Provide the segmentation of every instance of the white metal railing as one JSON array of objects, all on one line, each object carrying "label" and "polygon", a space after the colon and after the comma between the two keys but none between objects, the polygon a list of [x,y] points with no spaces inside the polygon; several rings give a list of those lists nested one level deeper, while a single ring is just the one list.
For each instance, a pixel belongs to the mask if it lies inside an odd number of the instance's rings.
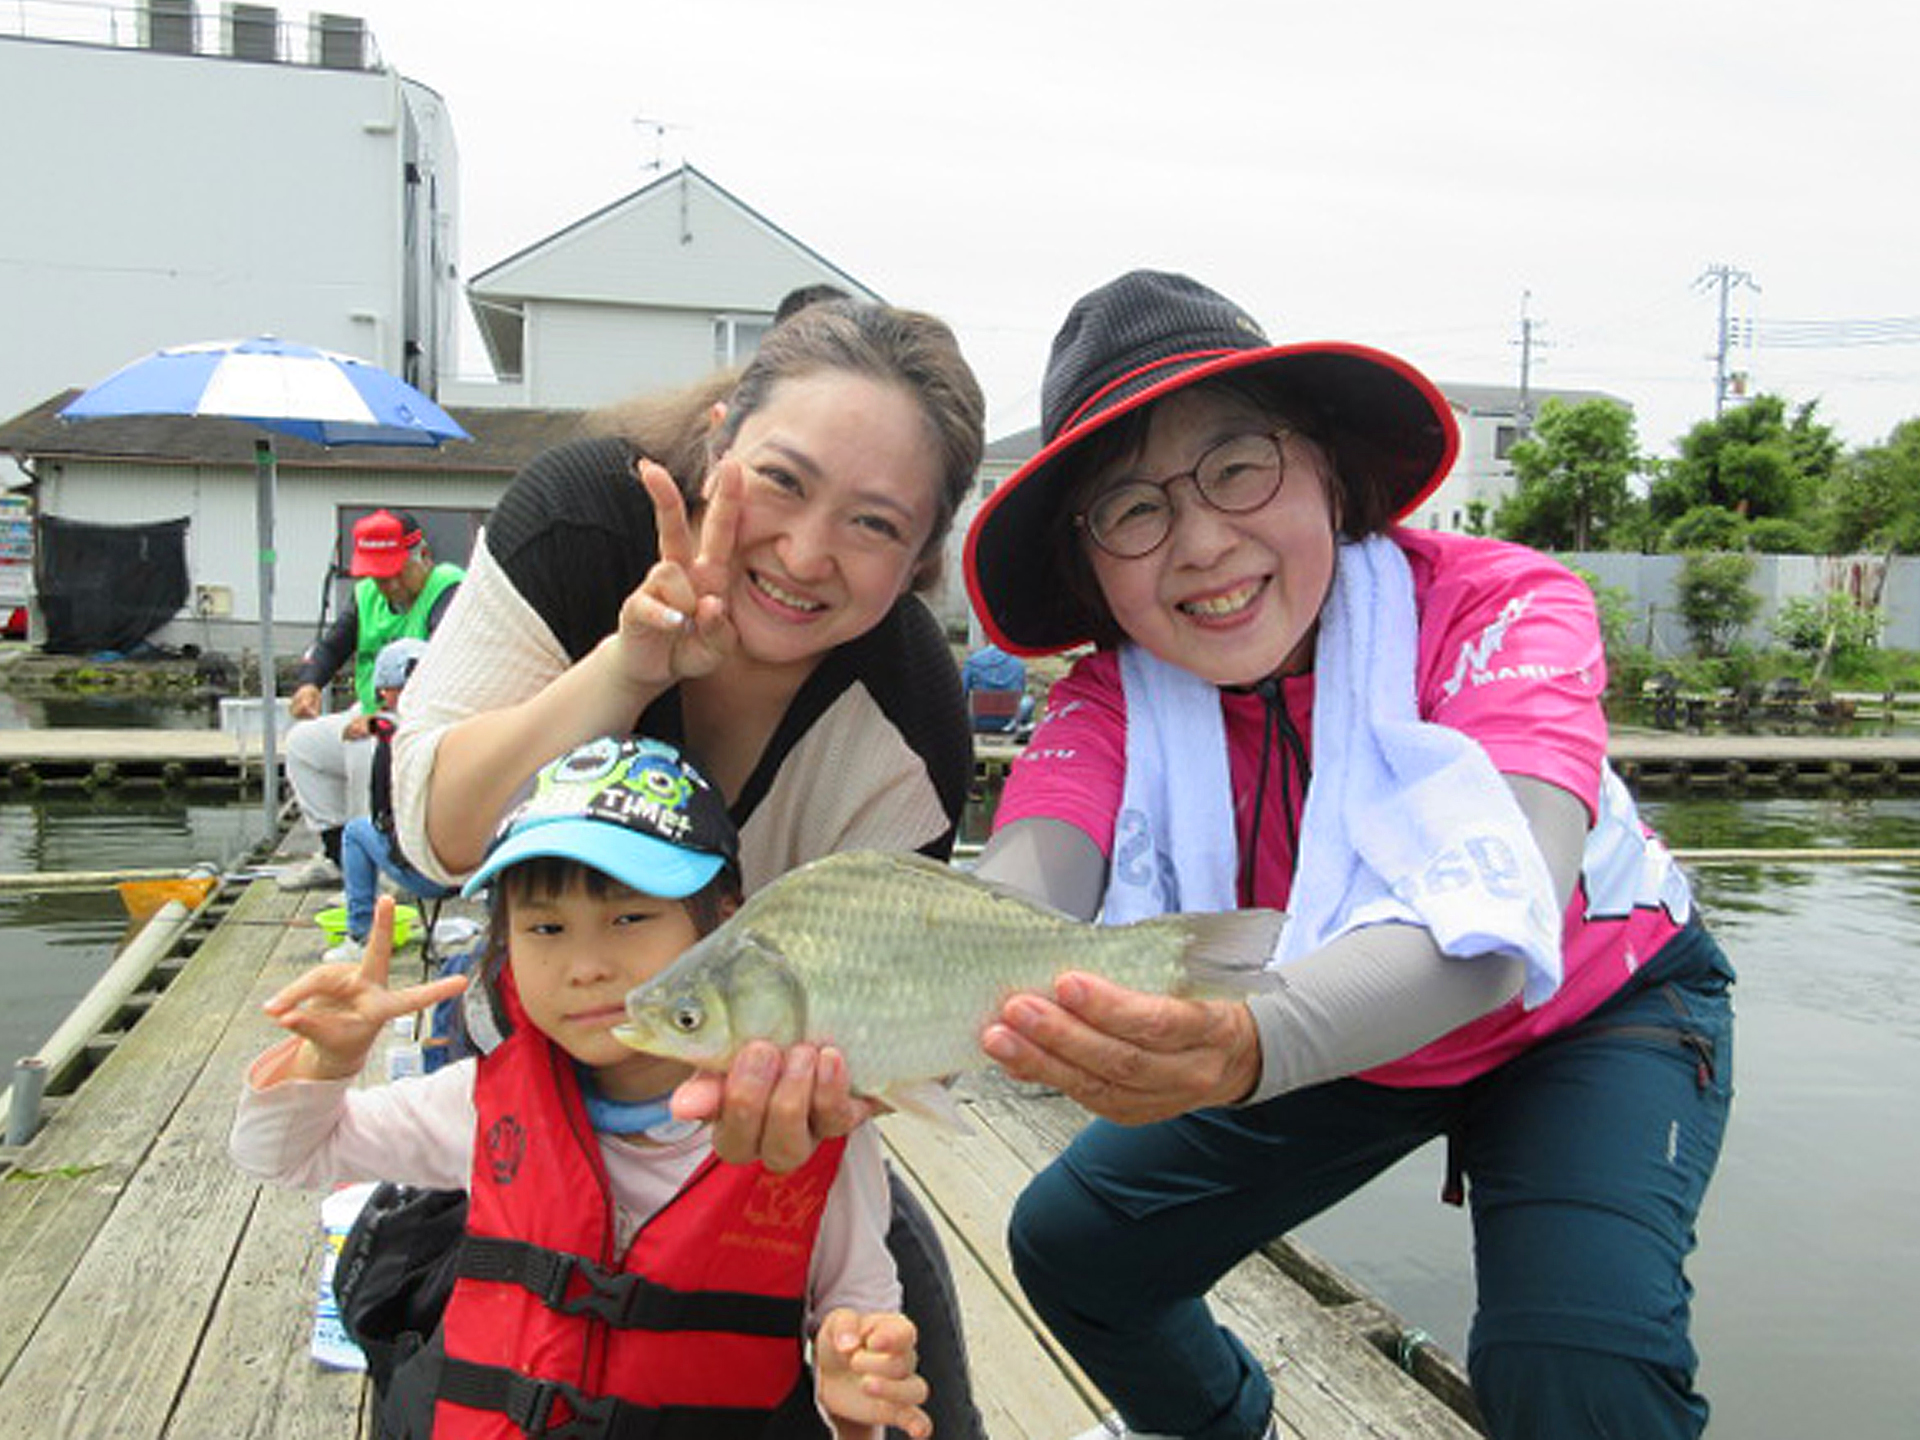
[{"label": "white metal railing", "polygon": [[238,3],[234,0],[141,0],[134,4],[99,3],[95,0],[0,0],[0,36],[341,70],[380,70],[384,66],[373,36],[360,17],[330,12],[288,13],[273,5]]}]

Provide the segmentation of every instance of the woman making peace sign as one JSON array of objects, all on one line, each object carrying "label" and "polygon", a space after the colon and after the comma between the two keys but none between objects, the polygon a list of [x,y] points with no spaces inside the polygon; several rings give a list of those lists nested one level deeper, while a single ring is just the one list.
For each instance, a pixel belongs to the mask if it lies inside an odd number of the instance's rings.
[{"label": "woman making peace sign", "polygon": [[[496,506],[464,586],[406,694],[396,753],[396,810],[406,850],[448,881],[472,871],[509,800],[541,764],[594,735],[635,731],[688,745],[724,792],[739,830],[748,893],[799,863],[850,847],[949,853],[971,774],[971,742],[956,669],[938,623],[915,595],[939,579],[943,541],[980,458],[984,407],[980,391],[947,326],[930,317],[874,304],[832,300],[810,306],[770,331],[752,363],[673,397],[635,402],[610,417],[616,434],[567,443],[534,460]],[[721,1155],[791,1169],[815,1143],[807,1114],[816,1076],[846,1094],[838,1056],[755,1046],[733,1067],[722,1111],[717,1080],[704,1089]],[[896,1187],[893,1247],[933,1398],[928,1408],[942,1436],[977,1434],[946,1271],[929,1223]]]}]

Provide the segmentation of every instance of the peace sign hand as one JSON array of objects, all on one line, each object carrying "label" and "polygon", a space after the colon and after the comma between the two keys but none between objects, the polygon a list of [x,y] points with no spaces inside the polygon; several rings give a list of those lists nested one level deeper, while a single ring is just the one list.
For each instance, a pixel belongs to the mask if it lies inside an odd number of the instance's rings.
[{"label": "peace sign hand", "polygon": [[263,1008],[272,1019],[304,1041],[291,1073],[305,1079],[342,1079],[358,1074],[382,1029],[391,1020],[424,1010],[465,990],[468,977],[458,975],[398,990],[389,989],[394,903],[391,896],[379,898],[370,935],[360,961],[314,966],[267,1001]]},{"label": "peace sign hand", "polygon": [[637,465],[638,476],[654,505],[660,558],[622,605],[617,636],[623,672],[634,685],[663,688],[713,671],[734,648],[737,638],[724,598],[733,575],[732,557],[738,529],[744,480],[737,460],[722,459],[709,477],[709,497],[695,534],[679,489],[665,468],[643,458]]}]

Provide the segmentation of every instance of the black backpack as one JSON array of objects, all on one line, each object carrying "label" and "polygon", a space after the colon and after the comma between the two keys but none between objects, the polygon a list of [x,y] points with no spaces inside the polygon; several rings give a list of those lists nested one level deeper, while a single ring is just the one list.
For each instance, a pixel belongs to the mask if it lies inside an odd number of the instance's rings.
[{"label": "black backpack", "polygon": [[439,1326],[453,1288],[468,1204],[465,1192],[382,1183],[375,1189],[345,1239],[334,1273],[334,1290],[343,1326],[365,1354],[376,1397],[376,1433],[384,1440],[424,1440],[431,1432],[443,1348]]}]

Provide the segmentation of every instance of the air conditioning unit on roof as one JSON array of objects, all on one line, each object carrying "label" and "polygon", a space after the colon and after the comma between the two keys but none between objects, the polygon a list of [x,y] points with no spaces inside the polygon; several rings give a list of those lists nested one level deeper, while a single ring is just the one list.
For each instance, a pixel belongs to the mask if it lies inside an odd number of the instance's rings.
[{"label": "air conditioning unit on roof", "polygon": [[360,70],[366,68],[365,24],[361,18],[347,15],[320,13],[312,16],[312,52],[319,67],[339,70]]},{"label": "air conditioning unit on roof", "polygon": [[272,63],[279,59],[278,35],[279,19],[277,7],[232,3],[225,9],[224,24],[227,53],[236,59]]},{"label": "air conditioning unit on roof", "polygon": [[140,12],[142,24],[142,42],[149,49],[166,53],[193,54],[196,50],[196,25],[194,0],[147,0]]}]

